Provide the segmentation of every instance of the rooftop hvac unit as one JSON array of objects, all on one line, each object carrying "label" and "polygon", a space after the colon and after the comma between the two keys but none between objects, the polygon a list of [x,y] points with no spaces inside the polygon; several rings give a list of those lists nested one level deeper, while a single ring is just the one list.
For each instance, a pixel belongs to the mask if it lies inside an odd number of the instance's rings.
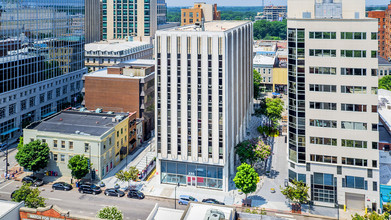
[{"label": "rooftop hvac unit", "polygon": [[209,209],[206,213],[204,220],[225,220],[225,215],[222,211],[215,209]]}]

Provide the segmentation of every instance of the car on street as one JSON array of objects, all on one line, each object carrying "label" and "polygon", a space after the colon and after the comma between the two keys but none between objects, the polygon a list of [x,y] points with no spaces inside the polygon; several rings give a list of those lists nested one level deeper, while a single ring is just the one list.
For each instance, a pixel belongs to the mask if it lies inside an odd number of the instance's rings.
[{"label": "car on street", "polygon": [[80,185],[78,190],[80,194],[81,193],[84,193],[91,194],[95,195],[101,193],[102,191],[99,186],[97,186],[93,184],[83,184],[81,185]]},{"label": "car on street", "polygon": [[12,192],[10,196],[11,199],[15,198],[14,197],[15,192],[16,190]]},{"label": "car on street", "polygon": [[25,183],[32,183],[30,184],[36,187],[41,186],[44,184],[43,180],[31,175],[32,176],[27,176],[22,179],[22,182]]},{"label": "car on street", "polygon": [[129,198],[144,199],[145,197],[143,193],[137,190],[130,190],[128,193],[127,197]]},{"label": "car on street", "polygon": [[185,195],[180,195],[178,202],[178,204],[182,205],[186,205],[190,202],[198,202],[198,200],[191,196]]},{"label": "car on street", "polygon": [[225,203],[217,201],[218,200],[211,198],[207,198],[209,199],[203,199],[202,202],[207,203],[214,204],[225,205]]},{"label": "car on street", "polygon": [[69,184],[64,182],[57,182],[53,184],[52,187],[53,190],[59,190],[68,191],[73,189],[72,185]]},{"label": "car on street", "polygon": [[121,197],[125,195],[126,194],[122,191],[117,189],[112,188],[108,188],[110,189],[106,189],[104,193],[107,196],[112,196]]}]

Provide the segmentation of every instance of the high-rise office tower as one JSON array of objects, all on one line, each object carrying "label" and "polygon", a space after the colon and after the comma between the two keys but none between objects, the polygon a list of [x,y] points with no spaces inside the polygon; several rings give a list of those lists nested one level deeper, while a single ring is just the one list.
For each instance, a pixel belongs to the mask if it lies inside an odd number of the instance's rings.
[{"label": "high-rise office tower", "polygon": [[166,0],[157,0],[157,24],[159,25],[166,24],[167,22],[167,5],[165,1]]},{"label": "high-rise office tower", "polygon": [[345,205],[349,209],[362,209],[367,208],[375,210],[379,209],[379,153],[377,148],[379,137],[377,129],[378,120],[377,105],[377,88],[378,84],[377,71],[378,66],[377,51],[377,20],[365,17],[365,0],[288,0],[288,59],[289,139],[289,178],[301,180],[307,183],[310,188],[311,199],[315,204],[328,206]]},{"label": "high-rise office tower", "polygon": [[253,95],[252,54],[253,34],[252,23],[247,21],[213,21],[198,26],[193,25],[157,31],[156,38],[156,97],[156,142],[158,163],[157,167],[161,183],[178,183],[189,186],[204,187],[228,191],[228,182],[229,174],[234,174],[234,146],[242,141],[252,112]]},{"label": "high-rise office tower", "polygon": [[85,0],[85,43],[89,43],[99,41],[101,40],[101,26],[100,22],[101,14],[101,4],[100,0]]},{"label": "high-rise office tower", "polygon": [[0,18],[0,138],[9,142],[18,137],[22,128],[33,121],[41,119],[74,103],[81,91],[82,76],[85,72],[84,63],[84,0],[62,1],[49,0],[43,1],[38,0],[20,1],[14,1],[0,0],[1,7]]},{"label": "high-rise office tower", "polygon": [[103,40],[120,39],[126,39],[130,37],[153,37],[157,29],[157,0],[124,0],[120,1],[112,0],[102,0],[102,11],[103,15],[102,19],[103,29]]}]

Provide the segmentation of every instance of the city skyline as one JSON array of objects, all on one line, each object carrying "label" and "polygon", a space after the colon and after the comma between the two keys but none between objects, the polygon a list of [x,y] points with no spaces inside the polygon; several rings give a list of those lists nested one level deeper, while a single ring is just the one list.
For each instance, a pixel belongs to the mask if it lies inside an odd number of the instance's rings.
[{"label": "city skyline", "polygon": [[[216,3],[219,6],[261,6],[262,2],[262,0],[244,0],[240,1],[240,5],[238,5],[238,2],[234,0],[205,0],[201,2],[205,2],[208,4]],[[179,0],[166,0],[168,7],[190,6],[192,6],[196,1],[186,1],[186,3],[183,2],[185,1]],[[389,1],[387,0],[366,0],[366,4],[367,6],[374,5],[385,5],[389,3]],[[265,5],[287,5],[287,0],[265,0]]]}]

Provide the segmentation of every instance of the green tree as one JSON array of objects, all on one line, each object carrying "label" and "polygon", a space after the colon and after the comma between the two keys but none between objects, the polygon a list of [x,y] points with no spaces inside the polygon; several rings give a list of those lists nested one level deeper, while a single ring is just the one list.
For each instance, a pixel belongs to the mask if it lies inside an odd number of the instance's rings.
[{"label": "green tree", "polygon": [[131,166],[128,171],[125,171],[121,170],[117,173],[115,175],[117,179],[123,182],[128,182],[128,188],[129,186],[130,181],[137,181],[139,172],[136,168],[137,167]]},{"label": "green tree", "polygon": [[254,87],[254,98],[257,99],[260,97],[260,88],[262,80],[261,77],[260,73],[255,69],[253,69],[253,79],[254,83],[253,81]]},{"label": "green tree", "polygon": [[304,183],[301,181],[293,180],[291,185],[290,183],[286,188],[281,188],[281,192],[286,198],[290,200],[294,203],[300,205],[303,203],[309,202],[308,201],[309,197],[308,190],[309,192],[309,187]]},{"label": "green tree", "polygon": [[20,166],[21,166],[25,169],[31,171],[36,172],[46,167],[49,161],[49,152],[50,152],[49,148],[46,143],[41,143],[41,141],[40,140],[36,140],[31,142],[27,144],[23,144],[23,139],[21,139],[19,144],[18,145],[18,151],[15,157]]},{"label": "green tree", "polygon": [[259,20],[254,23],[253,28],[254,39],[258,40],[265,39],[271,39],[286,40],[287,26],[287,20],[279,21],[272,21],[272,22],[265,20]]},{"label": "green tree", "polygon": [[255,163],[256,162],[260,160],[264,160],[268,158],[271,154],[271,147],[263,142],[261,138],[255,138],[250,140],[246,140],[238,144],[235,148],[236,152],[239,156],[239,160],[243,163],[247,163],[247,162],[253,167]]},{"label": "green tree", "polygon": [[242,191],[246,195],[245,199],[247,200],[247,193],[251,193],[256,191],[257,185],[260,179],[258,175],[254,169],[249,164],[243,163],[237,168],[237,172],[235,177],[233,180],[235,184],[236,187]]},{"label": "green tree", "polygon": [[12,197],[12,201],[19,202],[24,201],[25,205],[30,208],[34,208],[43,207],[45,206],[45,198],[44,198],[40,196],[40,192],[38,188],[33,188],[32,189],[31,184],[24,184],[17,190],[13,193]]},{"label": "green tree", "polygon": [[352,218],[352,220],[389,220],[389,213],[384,213],[381,215],[373,211],[373,212],[365,214],[366,215],[360,216],[360,215],[356,213],[356,214],[351,216]]},{"label": "green tree", "polygon": [[268,98],[266,100],[266,115],[272,122],[276,122],[282,118],[282,114],[284,110],[284,103],[281,99],[277,98],[274,99]]},{"label": "green tree", "polygon": [[114,206],[110,206],[112,207],[105,207],[99,210],[97,214],[97,217],[101,219],[114,220],[123,220],[123,215],[121,211],[116,207]]},{"label": "green tree", "polygon": [[89,172],[88,162],[88,158],[87,158],[83,155],[75,155],[70,159],[68,163],[68,167],[71,171],[71,175],[76,179],[81,179],[86,176]]},{"label": "green tree", "polygon": [[380,79],[379,78],[378,88],[381,89],[390,90],[391,92],[391,75],[386,75],[388,76],[385,76]]}]

